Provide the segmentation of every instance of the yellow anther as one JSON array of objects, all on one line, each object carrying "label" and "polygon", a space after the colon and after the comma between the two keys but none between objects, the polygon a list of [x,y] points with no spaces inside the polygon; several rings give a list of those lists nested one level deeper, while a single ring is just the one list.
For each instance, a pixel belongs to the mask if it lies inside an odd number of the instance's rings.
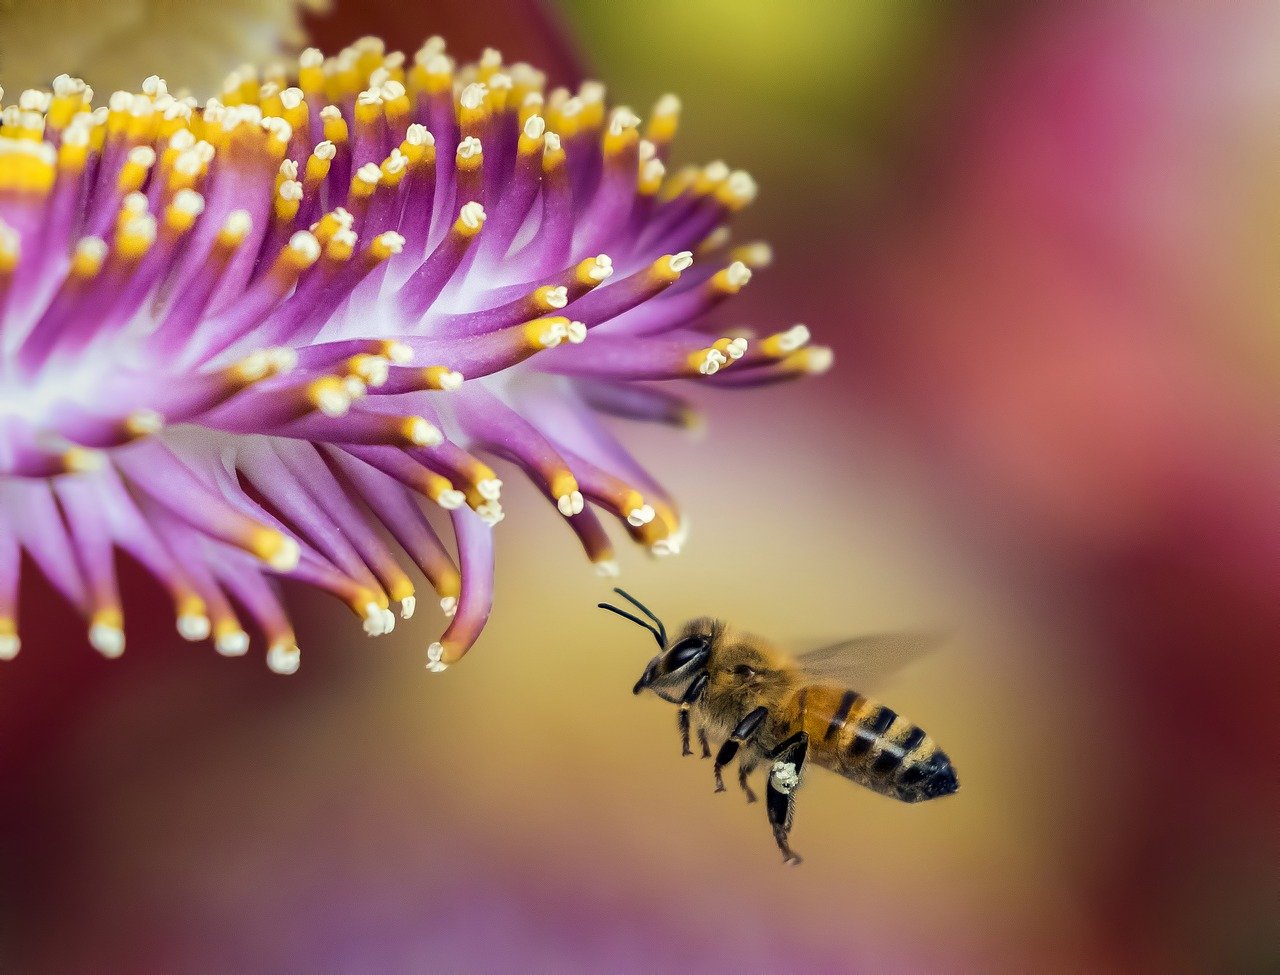
[{"label": "yellow anther", "polygon": [[246,240],[253,227],[252,219],[247,211],[239,210],[229,214],[219,231],[216,245],[227,250],[234,250],[240,247]]},{"label": "yellow anther", "polygon": [[68,473],[89,473],[101,470],[107,462],[106,454],[101,451],[78,447],[71,447],[62,453],[61,460],[64,471]]},{"label": "yellow anther", "polygon": [[612,112],[603,140],[603,150],[607,156],[617,156],[637,145],[639,141],[638,125],[640,120],[629,108],[619,107]]},{"label": "yellow anther", "polygon": [[534,351],[557,346],[568,339],[570,320],[562,316],[551,316],[533,320],[524,324],[522,330],[527,347]]},{"label": "yellow anther", "polygon": [[654,261],[648,272],[663,284],[670,284],[679,280],[682,272],[692,266],[693,262],[692,254],[686,251],[671,255],[666,255]]},{"label": "yellow anther", "polygon": [[792,353],[782,360],[780,365],[785,371],[790,372],[808,374],[820,374],[829,370],[834,363],[834,352],[827,346],[807,346]]},{"label": "yellow anther", "polygon": [[338,209],[325,214],[312,230],[319,243],[323,246],[328,244],[333,235],[344,229],[349,229],[351,224],[350,215],[343,210]]},{"label": "yellow anther", "polygon": [[325,85],[325,77],[323,68],[324,60],[323,55],[318,49],[310,48],[302,52],[299,58],[299,86],[309,98],[317,98],[323,93]]},{"label": "yellow anther", "polygon": [[385,261],[402,252],[405,241],[404,237],[394,232],[387,232],[375,237],[369,247],[369,253],[372,260],[379,263]]},{"label": "yellow anther", "polygon": [[295,540],[270,526],[256,525],[251,529],[243,547],[273,569],[280,572],[290,572],[296,567],[300,558],[300,547]]},{"label": "yellow anther", "polygon": [[65,136],[59,148],[58,157],[58,165],[59,169],[73,176],[82,172],[87,165],[89,150],[88,132],[84,140],[68,141]]},{"label": "yellow anther", "polygon": [[736,261],[714,274],[710,282],[710,286],[713,291],[725,295],[732,295],[738,293],[750,280],[752,272],[744,263]]},{"label": "yellow anther", "polygon": [[727,165],[720,161],[715,161],[698,170],[693,180],[693,192],[698,195],[707,195],[713,193],[725,183],[730,174]]},{"label": "yellow anther", "polygon": [[348,229],[340,229],[333,234],[324,245],[324,255],[328,260],[336,262],[344,262],[350,259],[355,252],[357,241],[356,234]]},{"label": "yellow anther", "polygon": [[345,144],[349,138],[349,131],[347,123],[340,111],[333,105],[321,111],[324,139],[337,145]]},{"label": "yellow anther", "polygon": [[696,167],[684,167],[675,173],[667,176],[659,193],[659,200],[665,202],[677,198],[693,187],[701,171]]},{"label": "yellow anther", "polygon": [[589,288],[594,288],[609,278],[613,272],[612,260],[606,255],[601,254],[596,257],[583,259],[576,267],[574,274],[575,281],[580,285]]},{"label": "yellow anther", "polygon": [[765,356],[772,359],[780,359],[802,348],[809,343],[810,335],[809,330],[806,326],[797,324],[790,329],[770,335],[759,341],[757,348]]},{"label": "yellow anther", "polygon": [[459,172],[474,172],[482,166],[483,160],[483,148],[479,139],[472,137],[467,137],[460,142],[456,152],[456,164]]},{"label": "yellow anther", "polygon": [[531,304],[535,310],[542,312],[554,311],[564,307],[567,303],[567,296],[566,289],[562,286],[552,286],[548,285],[537,288],[531,296]]},{"label": "yellow anther", "polygon": [[425,367],[422,371],[422,377],[426,388],[442,391],[452,391],[461,386],[464,380],[462,373],[456,371],[440,365]]},{"label": "yellow anther", "polygon": [[341,378],[334,376],[321,376],[308,383],[305,388],[305,395],[315,409],[331,417],[340,417],[348,412],[352,398],[350,385]]},{"label": "yellow anther", "polygon": [[571,495],[579,490],[579,485],[572,472],[565,468],[557,468],[548,479],[548,485],[551,495],[556,498]]},{"label": "yellow anther", "polygon": [[76,248],[71,263],[71,271],[73,276],[82,280],[92,279],[100,272],[107,254],[107,247],[101,239],[94,237],[81,239]]},{"label": "yellow anther", "polygon": [[153,218],[148,215],[141,217],[122,221],[117,230],[115,242],[118,257],[123,261],[133,263],[139,260],[150,248],[156,238],[156,226]]},{"label": "yellow anther", "polygon": [[672,141],[677,131],[681,106],[678,98],[673,95],[666,95],[658,101],[654,108],[646,129],[645,138],[659,146],[664,146]]},{"label": "yellow anther", "polygon": [[428,58],[423,67],[422,88],[430,94],[436,95],[451,91],[453,84],[453,63],[447,56],[440,54]]},{"label": "yellow anther", "polygon": [[403,602],[407,599],[413,598],[416,590],[411,580],[393,561],[389,561],[380,568],[390,577],[389,595],[391,600],[397,602]]},{"label": "yellow anther", "polygon": [[566,157],[560,136],[553,132],[547,132],[544,136],[544,142],[542,162],[544,174],[550,174],[562,168],[566,162]]},{"label": "yellow anther", "polygon": [[659,159],[651,159],[638,163],[637,189],[640,194],[647,197],[651,197],[655,195],[661,190],[666,173],[665,165]]},{"label": "yellow anther", "polygon": [[478,234],[484,225],[486,214],[480,203],[472,201],[462,207],[460,214],[453,227],[454,232],[466,238],[471,238]]},{"label": "yellow anther", "polygon": [[443,439],[443,435],[439,429],[424,418],[419,416],[406,416],[395,421],[396,430],[399,436],[410,446],[434,446],[440,444]]},{"label": "yellow anther", "polygon": [[123,431],[126,437],[133,439],[137,439],[157,433],[165,427],[165,417],[156,411],[148,409],[134,410],[127,416],[123,424]]}]

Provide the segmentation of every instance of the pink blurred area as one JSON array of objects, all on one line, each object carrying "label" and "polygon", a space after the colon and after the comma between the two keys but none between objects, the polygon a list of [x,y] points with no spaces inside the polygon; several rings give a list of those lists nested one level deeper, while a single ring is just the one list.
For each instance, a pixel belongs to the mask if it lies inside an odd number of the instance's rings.
[{"label": "pink blurred area", "polygon": [[[421,662],[438,620],[427,615],[372,643],[340,609],[299,597],[305,665],[295,678],[139,633],[121,662],[90,660],[77,622],[52,613],[44,638],[4,670],[0,698],[5,795],[0,961],[10,970],[341,971],[1262,971],[1276,964],[1280,588],[1280,334],[1276,329],[1280,215],[1280,69],[1272,56],[1280,15],[1265,6],[1015,6],[867,14],[869,67],[838,63],[850,8],[818,2],[781,21],[767,4],[640,9],[580,3],[556,10],[604,81],[637,107],[672,83],[685,95],[684,159],[709,159],[723,142],[764,188],[749,229],[772,239],[778,260],[738,298],[730,320],[762,327],[804,320],[838,351],[830,376],[761,393],[705,395],[710,427],[694,442],[664,430],[624,432],[684,503],[694,531],[678,561],[624,560],[624,583],[669,619],[718,612],[783,641],[947,622],[955,643],[877,693],[930,730],[956,759],[963,788],[955,798],[907,808],[815,774],[805,784],[794,837],[805,866],[782,868],[760,809],[712,792],[707,764],[679,757],[672,710],[627,693],[650,652],[625,625],[590,608],[607,588],[589,576],[562,525],[530,496],[515,496],[500,542],[497,612],[483,641],[462,665],[437,678]],[[370,24],[409,47],[454,13],[342,4],[325,37],[346,41]],[[469,5],[496,28],[508,59],[559,57],[534,6]]]}]

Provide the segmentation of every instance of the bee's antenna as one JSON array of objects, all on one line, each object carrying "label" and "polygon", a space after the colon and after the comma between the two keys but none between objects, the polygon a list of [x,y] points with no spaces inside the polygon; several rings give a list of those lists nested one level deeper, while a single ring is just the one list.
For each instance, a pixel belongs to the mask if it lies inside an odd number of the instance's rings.
[{"label": "bee's antenna", "polygon": [[598,607],[612,612],[644,628],[652,634],[661,649],[665,651],[665,641],[659,631],[654,626],[635,616],[625,611],[607,603],[599,603]]},{"label": "bee's antenna", "polygon": [[661,642],[665,648],[667,640],[667,636],[664,625],[660,619],[645,606],[625,591],[620,588],[615,587],[613,591],[624,598],[630,603],[639,609],[647,617],[657,625]]}]

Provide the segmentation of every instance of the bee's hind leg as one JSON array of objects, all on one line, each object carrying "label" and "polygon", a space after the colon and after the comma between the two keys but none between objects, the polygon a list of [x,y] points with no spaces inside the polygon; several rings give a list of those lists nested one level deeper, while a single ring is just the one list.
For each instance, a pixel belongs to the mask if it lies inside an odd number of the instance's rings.
[{"label": "bee's hind leg", "polygon": [[799,864],[802,858],[791,849],[788,840],[794,813],[794,792],[799,786],[807,754],[808,734],[801,731],[779,744],[768,756],[773,762],[769,772],[766,800],[768,817],[772,826],[775,840],[784,857],[784,862]]},{"label": "bee's hind leg", "polygon": [[762,706],[757,708],[744,717],[734,729],[728,740],[721,746],[715,760],[714,775],[716,785],[715,792],[721,792],[725,790],[722,778],[722,770],[737,754],[741,745],[751,740],[759,731],[768,715],[768,709]]}]

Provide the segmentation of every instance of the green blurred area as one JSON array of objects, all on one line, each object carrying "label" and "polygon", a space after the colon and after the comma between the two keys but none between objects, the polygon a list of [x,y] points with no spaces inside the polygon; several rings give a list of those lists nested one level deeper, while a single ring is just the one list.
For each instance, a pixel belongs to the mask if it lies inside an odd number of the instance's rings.
[{"label": "green blurred area", "polygon": [[681,162],[719,159],[750,170],[761,184],[764,212],[812,193],[815,184],[835,184],[848,195],[871,194],[902,145],[920,131],[919,118],[935,100],[966,18],[963,8],[930,4],[816,0],[799,4],[730,0],[604,4],[582,0],[563,0],[560,5],[599,77],[609,85],[612,98],[643,112],[666,91],[678,93],[686,107],[676,156]]}]

